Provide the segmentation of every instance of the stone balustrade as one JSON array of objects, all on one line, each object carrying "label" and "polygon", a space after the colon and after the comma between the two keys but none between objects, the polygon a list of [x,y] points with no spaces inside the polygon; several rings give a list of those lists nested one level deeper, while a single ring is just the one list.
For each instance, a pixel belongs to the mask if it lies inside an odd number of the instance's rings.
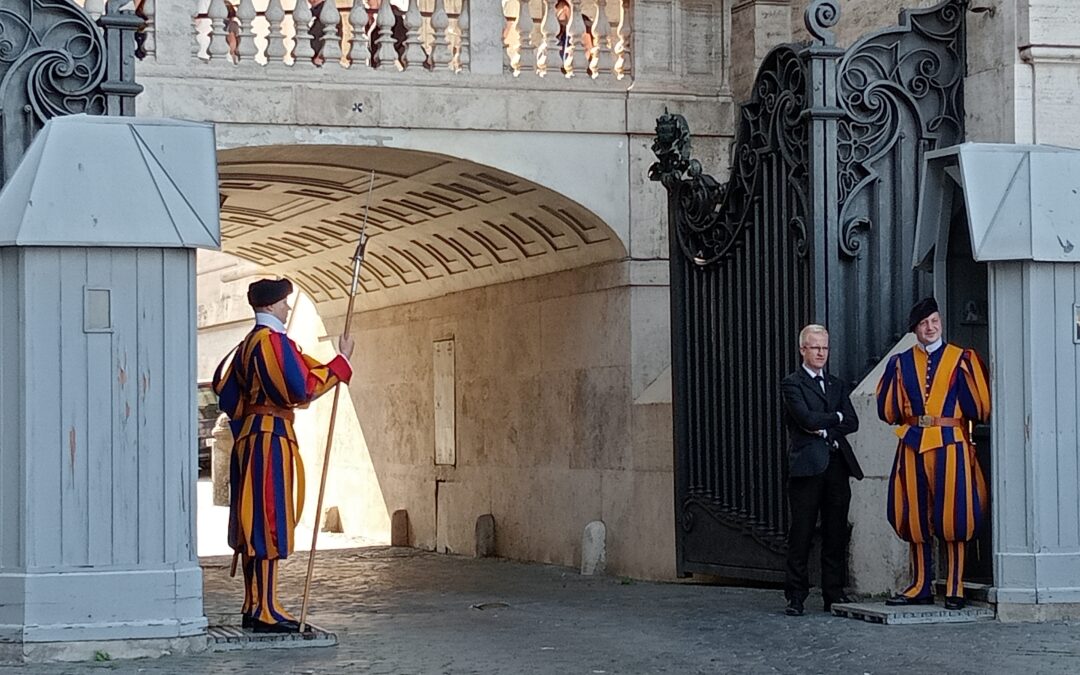
[{"label": "stone balustrade", "polygon": [[[469,0],[277,0],[191,0],[198,11],[193,14],[192,53],[198,61],[265,65],[277,63],[297,67],[364,67],[380,70],[415,70],[469,72],[470,59]],[[516,76],[523,74],[621,78],[631,75],[631,31],[628,0],[504,0],[502,43],[504,70]],[[139,35],[139,58],[154,58],[156,51],[155,0],[135,0],[135,10],[147,23]],[[105,0],[74,0],[96,19],[104,10]]]},{"label": "stone balustrade", "polygon": [[[154,19],[156,0],[132,0],[133,9],[137,15],[144,19],[144,27],[136,34],[137,43],[136,55],[141,59],[152,58],[156,55],[156,43]],[[106,0],[72,0],[77,5],[82,6],[87,13],[96,21],[105,11]]]}]

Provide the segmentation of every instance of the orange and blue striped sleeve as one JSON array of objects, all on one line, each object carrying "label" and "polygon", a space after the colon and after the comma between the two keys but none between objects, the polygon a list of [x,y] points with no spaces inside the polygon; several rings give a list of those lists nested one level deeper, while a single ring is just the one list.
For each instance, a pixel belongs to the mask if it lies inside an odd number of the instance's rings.
[{"label": "orange and blue striped sleeve", "polygon": [[989,378],[984,364],[973,349],[964,349],[958,368],[963,376],[956,378],[957,396],[956,400],[963,417],[982,422],[988,421],[991,410],[991,400]]},{"label": "orange and blue striped sleeve", "polygon": [[212,387],[218,398],[219,409],[231,419],[236,419],[240,414],[242,407],[242,390],[236,372],[234,354],[240,350],[238,349],[227,355],[218,365],[213,376]]},{"label": "orange and blue striped sleeve", "polygon": [[280,407],[294,407],[308,403],[332,388],[340,382],[348,382],[351,378],[352,370],[346,359],[339,355],[327,364],[323,364],[316,360],[303,354],[292,340],[283,334],[266,330],[252,347],[249,361],[258,377],[264,393],[273,404]]},{"label": "orange and blue striped sleeve", "polygon": [[903,389],[900,374],[899,354],[891,356],[887,363],[883,374],[878,384],[876,392],[878,415],[881,420],[889,424],[900,424],[904,418]]}]

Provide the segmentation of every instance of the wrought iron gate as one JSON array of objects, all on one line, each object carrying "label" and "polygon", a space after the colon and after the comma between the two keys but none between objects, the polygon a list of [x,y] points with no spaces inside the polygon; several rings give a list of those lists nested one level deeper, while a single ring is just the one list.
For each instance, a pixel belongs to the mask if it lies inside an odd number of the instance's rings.
[{"label": "wrought iron gate", "polygon": [[787,517],[785,501],[786,465],[778,388],[779,380],[798,366],[797,333],[810,321],[827,325],[838,350],[829,366],[834,373],[854,383],[898,340],[908,306],[931,285],[910,266],[921,157],[925,151],[958,143],[963,139],[962,87],[964,68],[963,1],[950,0],[930,9],[901,12],[900,26],[868,35],[847,49],[838,48],[830,30],[840,18],[837,0],[815,0],[806,11],[805,23],[814,40],[808,45],[781,45],[770,52],[757,72],[751,100],[740,109],[727,184],[719,184],[690,155],[690,132],[682,116],[666,114],[658,120],[651,177],[666,186],[669,196],[677,567],[680,574],[703,572],[748,579],[782,579]]},{"label": "wrought iron gate", "polygon": [[135,114],[134,97],[143,90],[134,80],[135,33],[144,23],[124,0],[109,0],[105,12],[96,21],[82,8],[71,2],[54,0],[3,0],[0,4],[0,187],[13,174],[35,135],[51,117],[75,114],[130,116]]}]

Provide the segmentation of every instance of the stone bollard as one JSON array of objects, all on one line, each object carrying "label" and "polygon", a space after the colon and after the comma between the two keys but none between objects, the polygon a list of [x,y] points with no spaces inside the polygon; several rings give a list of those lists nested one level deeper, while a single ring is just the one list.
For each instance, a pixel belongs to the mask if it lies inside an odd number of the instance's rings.
[{"label": "stone bollard", "polygon": [[212,433],[213,444],[211,451],[211,473],[213,505],[218,506],[229,506],[230,478],[230,471],[229,464],[233,443],[233,438],[228,418],[225,414],[221,414],[216,421]]},{"label": "stone bollard", "polygon": [[601,521],[592,521],[586,525],[582,538],[581,557],[581,575],[587,575],[604,574],[606,567],[606,525]]},{"label": "stone bollard", "polygon": [[400,509],[393,512],[391,519],[391,546],[401,546],[406,547],[410,545],[409,538],[409,523],[407,510]]},{"label": "stone bollard", "polygon": [[489,557],[495,555],[495,522],[492,514],[485,514],[478,517],[475,526],[475,558]]}]

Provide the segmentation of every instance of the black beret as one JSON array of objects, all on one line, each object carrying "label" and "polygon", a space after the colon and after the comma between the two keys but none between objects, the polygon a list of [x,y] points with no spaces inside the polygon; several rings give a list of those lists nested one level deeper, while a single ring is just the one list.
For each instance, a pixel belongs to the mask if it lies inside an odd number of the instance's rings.
[{"label": "black beret", "polygon": [[287,297],[293,290],[293,286],[289,279],[261,279],[249,284],[247,295],[249,304],[254,308],[269,306]]},{"label": "black beret", "polygon": [[932,297],[928,297],[919,301],[911,308],[908,319],[908,330],[913,332],[915,328],[921,321],[939,310],[936,300]]}]

